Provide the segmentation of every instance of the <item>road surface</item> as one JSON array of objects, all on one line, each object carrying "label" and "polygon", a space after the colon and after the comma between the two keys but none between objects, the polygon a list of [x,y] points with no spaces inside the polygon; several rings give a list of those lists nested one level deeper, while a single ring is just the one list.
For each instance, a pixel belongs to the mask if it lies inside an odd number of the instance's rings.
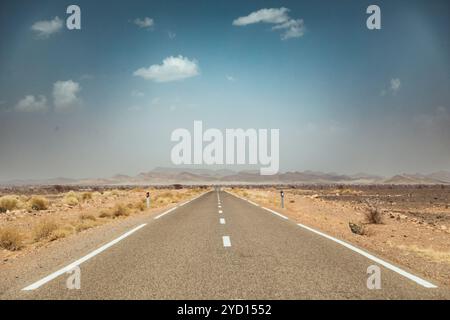
[{"label": "road surface", "polygon": [[[67,261],[67,266],[74,262],[80,266],[80,289],[69,290],[66,283],[69,276],[61,266],[56,266],[52,273],[36,273],[34,280],[21,290],[14,293],[14,298],[25,299],[377,299],[444,298],[447,293],[439,288],[425,288],[426,279],[419,279],[419,283],[400,273],[405,269],[392,270],[341,244],[300,226],[288,219],[222,191],[211,191],[192,201],[161,215],[149,218],[145,225],[138,225],[120,238],[83,257],[75,257]],[[367,268],[372,265],[380,266],[381,275],[381,289],[367,289]]]}]

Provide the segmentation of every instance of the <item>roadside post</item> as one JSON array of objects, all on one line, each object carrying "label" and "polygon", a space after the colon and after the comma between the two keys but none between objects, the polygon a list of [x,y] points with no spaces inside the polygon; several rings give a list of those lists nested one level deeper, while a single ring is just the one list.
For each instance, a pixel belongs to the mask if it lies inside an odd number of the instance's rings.
[{"label": "roadside post", "polygon": [[147,192],[146,196],[146,200],[147,208],[150,208],[150,192]]},{"label": "roadside post", "polygon": [[284,190],[280,191],[281,201],[281,208],[284,209],[284,191],[282,191]]}]

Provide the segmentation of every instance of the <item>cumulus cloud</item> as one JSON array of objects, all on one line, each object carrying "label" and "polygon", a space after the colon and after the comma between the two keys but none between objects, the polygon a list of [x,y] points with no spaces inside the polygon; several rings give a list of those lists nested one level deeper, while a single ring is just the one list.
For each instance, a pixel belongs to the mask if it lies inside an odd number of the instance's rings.
[{"label": "cumulus cloud", "polygon": [[281,36],[282,40],[286,40],[291,38],[295,38],[302,37],[304,34],[305,30],[304,23],[303,19],[299,19],[295,20],[293,19],[281,24],[277,25],[272,28],[274,30],[285,30],[285,31]]},{"label": "cumulus cloud", "polygon": [[132,22],[140,28],[147,29],[152,28],[154,25],[154,21],[152,18],[146,17],[142,19],[141,18],[137,18]]},{"label": "cumulus cloud", "polygon": [[71,80],[66,81],[58,81],[54,83],[53,88],[53,95],[54,105],[55,111],[63,111],[68,110],[79,105],[80,104],[80,100],[77,96],[81,89],[80,85],[78,83]]},{"label": "cumulus cloud", "polygon": [[257,11],[253,12],[246,16],[237,18],[233,22],[233,26],[246,26],[252,24],[261,23],[276,24],[271,30],[280,30],[284,31],[281,35],[281,39],[284,40],[301,37],[304,35],[305,30],[304,21],[301,19],[291,19],[288,13],[291,11],[287,8],[279,8],[261,9]]},{"label": "cumulus cloud", "polygon": [[236,80],[233,76],[229,75],[226,75],[226,78],[227,80],[232,82]]},{"label": "cumulus cloud", "polygon": [[33,24],[31,28],[31,30],[37,32],[38,36],[42,38],[46,38],[55,33],[59,32],[63,27],[63,22],[57,15],[55,18],[51,20],[47,20],[39,21]]},{"label": "cumulus cloud", "polygon": [[138,76],[143,78],[147,80],[150,80],[161,83],[181,80],[199,75],[199,67],[197,61],[189,59],[180,55],[176,57],[171,56],[164,59],[161,65],[153,65],[148,68],[141,68],[133,72],[134,76]]},{"label": "cumulus cloud", "polygon": [[289,9],[283,7],[279,8],[261,9],[257,11],[253,12],[246,16],[237,18],[233,22],[233,26],[245,26],[250,24],[261,23],[267,23],[276,24],[283,23],[289,20],[289,16],[288,15]]},{"label": "cumulus cloud", "polygon": [[15,107],[15,110],[19,112],[45,112],[48,110],[47,101],[46,97],[42,95],[36,97],[33,95],[28,95],[19,101]]}]

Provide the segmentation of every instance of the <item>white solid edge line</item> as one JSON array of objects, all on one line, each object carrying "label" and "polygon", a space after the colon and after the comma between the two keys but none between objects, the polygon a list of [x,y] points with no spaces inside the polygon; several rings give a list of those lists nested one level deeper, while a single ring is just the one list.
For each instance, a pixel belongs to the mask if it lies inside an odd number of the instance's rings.
[{"label": "white solid edge line", "polygon": [[352,245],[321,232],[299,223],[298,226],[299,226],[312,232],[322,236],[339,244],[351,250],[356,252],[373,261],[411,280],[424,287],[429,288],[437,288],[437,286],[419,277],[409,273],[389,263],[366,252]]},{"label": "white solid edge line", "polygon": [[36,289],[65,273],[72,270],[76,267],[109,248],[132,234],[147,225],[146,224],[142,224],[137,227],[127,232],[121,236],[112,241],[93,251],[87,255],[59,270],[30,285],[22,289],[22,291],[31,291]]},{"label": "white solid edge line", "polygon": [[275,211],[265,207],[261,207],[261,208],[270,212],[286,220],[289,220],[289,218]]},{"label": "white solid edge line", "polygon": [[155,217],[154,220],[157,220],[166,215],[177,209],[179,207],[174,207],[170,209]]},{"label": "white solid edge line", "polygon": [[258,207],[259,207],[259,204],[256,203],[250,200],[247,200],[249,203]]},{"label": "white solid edge line", "polygon": [[223,238],[223,246],[226,247],[231,247],[231,243],[230,238],[229,236],[225,236],[221,237]]},{"label": "white solid edge line", "polygon": [[220,218],[220,224],[224,224],[222,225],[226,224],[226,222],[224,218]]}]

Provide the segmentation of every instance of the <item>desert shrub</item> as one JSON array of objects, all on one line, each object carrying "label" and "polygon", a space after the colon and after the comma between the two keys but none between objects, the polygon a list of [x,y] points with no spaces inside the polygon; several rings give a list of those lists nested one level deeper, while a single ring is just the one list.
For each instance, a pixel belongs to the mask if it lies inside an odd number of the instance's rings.
[{"label": "desert shrub", "polygon": [[125,216],[129,216],[130,214],[129,208],[126,206],[122,204],[118,204],[113,208],[112,213],[112,215],[115,217]]},{"label": "desert shrub", "polygon": [[58,227],[57,223],[52,220],[47,220],[43,221],[34,227],[33,232],[33,238],[35,241],[39,241],[45,239],[51,239],[54,233],[58,228]]},{"label": "desert shrub", "polygon": [[111,194],[114,196],[119,196],[120,194],[119,190],[115,189],[111,191]]},{"label": "desert shrub", "polygon": [[144,201],[140,201],[136,203],[135,208],[141,211],[144,211],[146,208],[146,202]]},{"label": "desert shrub", "polygon": [[9,209],[10,211],[16,209],[18,204],[18,200],[15,197],[11,196],[2,196],[4,197],[0,197],[0,213],[7,212]]},{"label": "desert shrub", "polygon": [[93,195],[92,194],[91,192],[84,192],[82,195],[82,200],[85,201],[92,200]]},{"label": "desert shrub", "polygon": [[368,223],[373,224],[382,224],[382,214],[380,210],[377,207],[371,206],[365,210],[365,216],[367,220]]},{"label": "desert shrub", "polygon": [[83,221],[75,226],[75,230],[78,232],[80,232],[94,227],[98,225],[95,221],[91,220],[83,220]]},{"label": "desert shrub", "polygon": [[75,206],[79,204],[79,198],[77,194],[73,191],[69,191],[64,197],[63,202],[68,205],[71,206]]},{"label": "desert shrub", "polygon": [[23,246],[23,238],[21,234],[16,228],[8,227],[6,228],[0,229],[0,247],[7,250],[14,251],[20,250]]},{"label": "desert shrub", "polygon": [[111,211],[106,210],[102,210],[99,215],[100,218],[111,218],[113,215]]},{"label": "desert shrub", "polygon": [[48,201],[46,198],[37,196],[34,196],[29,200],[31,208],[38,211],[41,210],[46,210],[48,207]]}]

